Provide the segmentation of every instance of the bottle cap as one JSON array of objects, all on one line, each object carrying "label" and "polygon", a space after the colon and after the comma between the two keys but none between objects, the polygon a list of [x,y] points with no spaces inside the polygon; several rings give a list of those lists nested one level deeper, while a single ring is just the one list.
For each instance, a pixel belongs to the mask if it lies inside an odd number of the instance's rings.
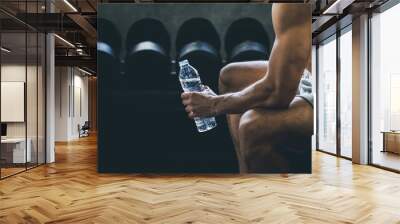
[{"label": "bottle cap", "polygon": [[179,66],[181,66],[189,64],[188,60],[183,60],[179,62]]}]

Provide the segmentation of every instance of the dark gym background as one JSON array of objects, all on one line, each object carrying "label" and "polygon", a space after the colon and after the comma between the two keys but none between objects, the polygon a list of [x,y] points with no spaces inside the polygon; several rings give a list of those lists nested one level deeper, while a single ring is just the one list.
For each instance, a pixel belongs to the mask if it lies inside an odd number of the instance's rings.
[{"label": "dark gym background", "polygon": [[[98,52],[99,117],[98,148],[98,171],[103,172],[166,172],[170,173],[189,172],[213,173],[238,172],[237,160],[224,116],[216,118],[218,125],[216,129],[203,133],[198,133],[193,120],[188,119],[180,100],[181,91],[178,80],[175,61],[179,54],[180,49],[176,49],[177,33],[182,24],[192,18],[200,18],[209,20],[215,28],[219,37],[220,46],[219,50],[222,66],[230,62],[230,58],[225,49],[227,31],[230,25],[238,19],[249,18],[254,18],[262,25],[267,35],[264,44],[269,54],[274,38],[271,17],[271,5],[267,4],[190,4],[99,4],[98,11],[99,20],[98,25],[98,40],[109,44],[113,53],[108,56]],[[148,73],[146,67],[139,69],[142,71],[134,71],[130,66],[130,43],[132,36],[131,26],[137,21],[148,18],[159,20],[168,32],[169,38],[160,38],[164,40],[168,39],[170,47],[164,46],[171,67],[167,77],[162,74],[144,78]],[[156,58],[152,60],[146,60],[147,68],[159,67],[160,60]],[[207,81],[206,74],[200,74],[204,83],[210,85]],[[213,76],[217,80],[218,72]]]},{"label": "dark gym background", "polygon": [[[171,57],[175,59],[175,41],[177,36],[177,32],[181,25],[187,20],[193,18],[205,18],[212,22],[219,34],[221,43],[221,54],[225,59],[224,42],[225,34],[230,24],[239,19],[249,17],[255,19],[263,25],[266,31],[271,45],[275,36],[272,25],[271,12],[271,8],[272,4],[232,3],[221,3],[205,4],[187,3],[189,4],[177,3],[147,4],[122,4],[114,3],[110,4],[104,3],[99,5],[98,18],[103,18],[112,22],[116,27],[122,36],[121,55],[125,55],[125,46],[127,34],[132,24],[136,21],[145,18],[153,18],[161,21],[170,34],[171,44]],[[108,32],[101,30],[97,32]]]}]

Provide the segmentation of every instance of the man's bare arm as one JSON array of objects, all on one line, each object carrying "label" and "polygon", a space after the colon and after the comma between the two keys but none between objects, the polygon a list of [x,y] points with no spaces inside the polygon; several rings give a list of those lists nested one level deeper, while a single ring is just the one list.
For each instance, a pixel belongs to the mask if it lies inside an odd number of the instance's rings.
[{"label": "man's bare arm", "polygon": [[239,92],[221,95],[216,97],[212,101],[215,114],[230,113],[241,113],[250,109],[259,107],[276,108],[286,108],[295,97],[301,77],[306,66],[311,50],[311,15],[309,6],[300,4],[274,4],[272,11],[273,23],[276,37],[270,58],[268,71],[265,77],[250,86]]}]

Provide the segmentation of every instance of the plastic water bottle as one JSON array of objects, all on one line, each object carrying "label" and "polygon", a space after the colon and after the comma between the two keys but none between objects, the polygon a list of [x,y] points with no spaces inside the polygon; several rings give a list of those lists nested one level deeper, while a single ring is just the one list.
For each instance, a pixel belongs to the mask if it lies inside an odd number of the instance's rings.
[{"label": "plastic water bottle", "polygon": [[[198,71],[193,67],[189,64],[188,60],[184,60],[179,62],[180,70],[179,74],[179,78],[182,88],[184,92],[199,92],[206,91],[201,82],[201,80]],[[197,127],[198,132],[204,132],[212,129],[217,126],[216,120],[215,117],[195,117],[194,120]]]}]

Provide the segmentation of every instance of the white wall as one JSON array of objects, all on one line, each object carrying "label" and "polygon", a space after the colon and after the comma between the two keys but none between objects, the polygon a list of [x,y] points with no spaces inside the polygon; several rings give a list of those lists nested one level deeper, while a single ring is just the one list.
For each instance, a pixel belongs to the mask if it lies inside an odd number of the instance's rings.
[{"label": "white wall", "polygon": [[69,73],[69,69],[66,67],[56,67],[55,70],[55,141],[68,141],[68,136],[69,128],[68,124],[69,110],[68,112],[69,105],[68,100],[69,102],[69,96],[68,96],[70,80]]},{"label": "white wall", "polygon": [[[26,68],[27,70],[28,79],[31,80],[30,76],[32,75],[36,76],[36,67],[32,66],[25,67],[25,64],[21,65],[22,64],[5,64],[1,66],[1,81],[4,82],[16,81],[19,82],[26,82],[25,78],[26,74]],[[25,137],[25,122],[7,122],[7,137]],[[29,90],[33,90],[33,92],[28,91],[27,96],[30,97],[36,97],[36,89],[27,89]],[[28,121],[30,122],[34,120],[28,113]],[[1,110],[6,110],[6,108],[1,108]],[[29,128],[33,125],[28,125]],[[28,99],[27,99],[29,101],[33,101]],[[36,85],[36,82],[33,84]],[[36,119],[36,113],[35,116]]]},{"label": "white wall", "polygon": [[[26,111],[26,121],[20,122],[7,122],[7,138],[24,138],[26,134],[28,139],[30,139],[32,154],[32,161],[35,162],[37,157],[40,163],[44,162],[45,139],[44,138],[45,133],[44,128],[45,123],[44,116],[44,98],[45,100],[44,91],[44,76],[41,66],[36,67],[31,65],[25,66],[25,64],[11,63],[1,65],[1,82],[24,82],[26,85],[26,107],[24,102],[24,105],[22,109],[24,114]],[[2,107],[2,111],[9,109]],[[38,157],[36,153],[40,153]],[[8,97],[3,95],[2,97]]]},{"label": "white wall", "polygon": [[[2,65],[1,68],[1,80],[4,81],[18,81],[25,82],[25,73],[26,75],[25,68],[25,64],[23,65],[14,64],[10,64],[8,65]],[[7,123],[7,137],[25,137],[25,123],[23,122],[14,122],[10,123]],[[1,110],[5,110],[7,108],[1,108]]]},{"label": "white wall", "polygon": [[88,77],[86,76],[81,76],[84,74],[79,72],[78,76],[76,73],[77,70],[75,70],[74,81],[73,85],[75,86],[73,94],[75,94],[74,97],[74,105],[75,105],[73,110],[75,111],[72,121],[72,136],[78,137],[79,133],[77,128],[78,124],[83,125],[85,121],[88,121]]},{"label": "white wall", "polygon": [[85,121],[88,121],[88,77],[86,76],[76,68],[68,67],[56,67],[55,98],[55,139],[57,141],[67,141],[79,138],[78,125],[83,125]]}]

